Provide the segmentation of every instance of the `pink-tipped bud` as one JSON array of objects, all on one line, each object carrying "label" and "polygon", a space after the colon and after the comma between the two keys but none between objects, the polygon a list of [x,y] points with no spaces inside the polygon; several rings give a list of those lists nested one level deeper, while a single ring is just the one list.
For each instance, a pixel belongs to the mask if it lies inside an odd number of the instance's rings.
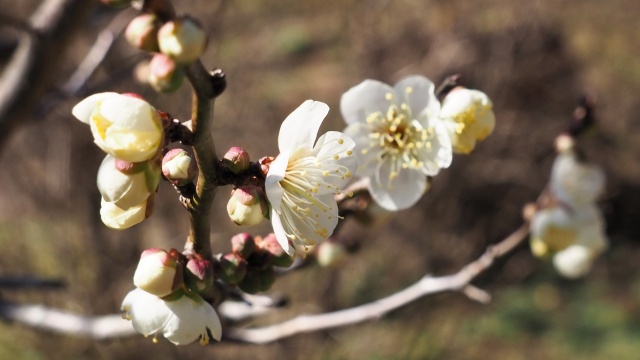
[{"label": "pink-tipped bud", "polygon": [[[135,286],[149,293],[159,297],[163,297],[169,295],[177,290],[182,286],[183,280],[183,269],[176,256],[172,256],[169,252],[161,249],[147,249],[142,254],[138,266],[134,275],[133,281]],[[177,252],[173,249],[172,252]]]},{"label": "pink-tipped bud", "polygon": [[155,52],[159,51],[158,40],[158,33],[161,23],[155,14],[148,13],[146,14],[139,15],[130,22],[125,31],[125,37],[130,44],[142,50],[150,52]]},{"label": "pink-tipped bud", "polygon": [[170,57],[180,64],[187,64],[192,62],[199,58],[205,50],[208,41],[206,33],[200,24],[190,17],[183,17],[166,23],[161,27],[158,33],[158,41],[161,52]]},{"label": "pink-tipped bud", "polygon": [[247,272],[247,264],[246,260],[236,254],[230,253],[231,254],[226,254],[219,260],[220,270],[219,275],[222,280],[231,285],[236,284],[243,280]]},{"label": "pink-tipped bud", "polygon": [[197,176],[197,166],[187,151],[178,148],[170,150],[163,158],[162,163],[162,172],[167,179],[173,184],[177,186],[183,186],[193,181]]},{"label": "pink-tipped bud", "polygon": [[193,291],[202,292],[206,290],[212,286],[214,281],[213,264],[208,260],[203,259],[201,255],[196,254],[187,261],[186,268],[185,281],[187,286]]},{"label": "pink-tipped bud", "polygon": [[260,158],[258,162],[260,164],[261,170],[263,177],[266,177],[269,171],[270,165],[270,163],[274,161],[275,159],[274,157],[266,156],[261,158]]},{"label": "pink-tipped bud", "polygon": [[231,241],[232,243],[232,252],[246,259],[251,255],[256,248],[256,244],[253,237],[248,233],[241,233],[232,237]]},{"label": "pink-tipped bud", "polygon": [[248,153],[243,149],[239,147],[231,147],[224,156],[222,161],[234,174],[238,174],[243,172],[249,169],[250,165],[250,158]]},{"label": "pink-tipped bud", "polygon": [[260,187],[253,185],[244,185],[233,190],[229,201],[227,205],[227,211],[232,221],[238,225],[247,226],[251,226],[259,224],[267,215],[268,211],[268,206],[266,200],[266,196]]},{"label": "pink-tipped bud", "polygon": [[185,77],[184,70],[176,64],[177,63],[167,56],[161,53],[157,53],[153,57],[149,65],[149,72],[148,81],[149,85],[159,92],[168,93],[178,90],[183,84]]},{"label": "pink-tipped bud", "polygon": [[278,242],[275,234],[271,233],[262,239],[259,243],[259,248],[269,253],[271,257],[272,265],[280,267],[289,267],[293,262],[294,258],[290,256],[284,251],[282,247]]}]

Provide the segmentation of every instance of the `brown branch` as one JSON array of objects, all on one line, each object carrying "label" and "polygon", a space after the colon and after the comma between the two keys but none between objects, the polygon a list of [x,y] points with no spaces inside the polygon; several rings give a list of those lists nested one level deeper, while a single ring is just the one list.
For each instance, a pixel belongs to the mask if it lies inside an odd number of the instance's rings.
[{"label": "brown branch", "polygon": [[478,259],[464,267],[456,274],[440,277],[425,276],[416,283],[400,291],[389,296],[370,303],[344,310],[316,315],[305,315],[277,324],[260,328],[248,329],[229,329],[224,338],[240,341],[259,344],[269,343],[298,334],[351,325],[366,321],[377,319],[391,311],[397,309],[425,296],[446,291],[461,291],[474,300],[488,301],[487,294],[481,290],[471,286],[470,282],[492,265],[496,259],[511,251],[523,241],[528,235],[528,224],[525,224],[499,243],[488,248],[486,252]]},{"label": "brown branch", "polygon": [[20,36],[18,45],[0,78],[0,150],[7,141],[14,128],[28,117],[46,89],[50,87],[54,80],[56,72],[51,70],[57,68],[57,62],[61,61],[60,49],[64,47],[71,34],[71,26],[83,23],[79,20],[96,4],[92,1],[80,0],[45,0],[25,24],[31,29]]}]

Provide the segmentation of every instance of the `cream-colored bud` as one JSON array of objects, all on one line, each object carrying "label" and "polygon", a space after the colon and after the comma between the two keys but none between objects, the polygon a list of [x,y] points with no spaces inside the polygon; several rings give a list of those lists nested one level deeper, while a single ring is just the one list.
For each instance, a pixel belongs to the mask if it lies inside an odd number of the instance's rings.
[{"label": "cream-colored bud", "polygon": [[155,14],[147,13],[136,16],[131,22],[130,22],[125,31],[125,37],[130,44],[142,50],[150,52],[155,52],[159,51],[158,40],[158,31],[160,26],[160,22]]},{"label": "cream-colored bud", "polygon": [[268,207],[266,202],[266,198],[263,191],[259,187],[251,185],[245,185],[237,188],[233,190],[232,195],[227,205],[227,210],[230,217],[233,222],[239,225],[248,226],[258,225],[265,217],[268,211]]},{"label": "cream-colored bud", "polygon": [[137,205],[124,209],[118,206],[114,202],[109,202],[102,198],[100,213],[103,223],[107,226],[114,229],[125,229],[135,225],[141,222],[146,218],[147,210],[147,201]]},{"label": "cream-colored bud", "polygon": [[187,64],[192,62],[199,58],[205,50],[208,41],[206,33],[200,24],[190,17],[183,17],[166,23],[161,27],[158,33],[158,41],[161,52],[168,56],[180,64]]},{"label": "cream-colored bud", "polygon": [[243,149],[239,147],[231,147],[223,157],[222,161],[233,173],[238,174],[243,172],[249,169],[250,165],[250,158],[248,153]]},{"label": "cream-colored bud", "polygon": [[97,186],[102,196],[106,201],[111,202],[121,208],[126,209],[142,203],[149,197],[150,193],[156,189],[158,185],[160,176],[160,170],[158,166],[149,162],[135,163],[129,163],[130,167],[123,169],[122,162],[108,154],[103,161],[99,169],[97,179]]},{"label": "cream-colored bud", "polygon": [[149,65],[149,73],[148,82],[156,91],[166,93],[174,92],[180,88],[184,82],[185,76],[184,70],[176,64],[176,62],[167,56],[161,53],[157,53],[153,57]]},{"label": "cream-colored bud", "polygon": [[477,141],[482,140],[491,134],[495,126],[495,117],[492,108],[492,103],[487,95],[477,90],[473,90],[462,88],[457,88],[452,91],[444,98],[439,116],[446,128],[449,134],[454,152],[465,154],[470,153],[475,147]]},{"label": "cream-colored bud", "polygon": [[147,249],[142,254],[134,275],[133,281],[135,286],[149,293],[160,297],[164,297],[174,292],[180,288],[183,282],[183,269],[181,264],[165,250],[159,249]]},{"label": "cream-colored bud", "polygon": [[90,125],[95,142],[102,150],[116,158],[133,163],[146,161],[156,155],[163,139],[163,128],[158,111],[145,101],[135,96],[113,93],[100,93],[85,98],[72,109],[72,114],[81,121]]}]

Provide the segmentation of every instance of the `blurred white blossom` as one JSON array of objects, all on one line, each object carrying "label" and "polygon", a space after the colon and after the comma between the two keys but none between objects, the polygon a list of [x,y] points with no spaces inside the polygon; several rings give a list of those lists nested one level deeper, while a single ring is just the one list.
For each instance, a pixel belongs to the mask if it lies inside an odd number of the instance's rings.
[{"label": "blurred white blossom", "polygon": [[482,140],[491,134],[495,126],[495,117],[492,108],[492,103],[488,96],[481,91],[462,88],[456,88],[449,93],[443,100],[439,116],[446,128],[451,140],[453,151],[457,153],[468,154],[474,149],[477,141]]},{"label": "blurred white blossom", "polygon": [[604,188],[605,182],[605,175],[601,168],[596,165],[580,161],[574,150],[567,150],[558,155],[554,162],[551,173],[550,187],[553,194],[556,199],[574,208],[594,203],[601,194]]},{"label": "blurred white blossom", "polygon": [[434,176],[443,168],[448,167],[452,160],[451,142],[444,126],[439,120],[440,104],[434,93],[434,84],[427,78],[420,76],[411,76],[401,80],[393,87],[375,80],[366,80],[343,94],[341,100],[341,111],[347,126],[344,133],[353,138],[356,144],[355,154],[358,160],[358,175],[369,178],[369,190],[375,201],[387,210],[400,210],[412,206],[420,199],[427,188],[426,176]]}]

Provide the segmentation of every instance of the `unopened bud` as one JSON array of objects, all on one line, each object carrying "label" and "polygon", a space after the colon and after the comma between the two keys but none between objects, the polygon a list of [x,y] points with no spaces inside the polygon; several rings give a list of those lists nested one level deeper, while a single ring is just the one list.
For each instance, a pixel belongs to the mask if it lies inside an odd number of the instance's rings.
[{"label": "unopened bud", "polygon": [[334,266],[338,265],[343,262],[346,258],[347,252],[343,244],[330,240],[325,241],[318,245],[317,250],[317,261],[320,266],[325,267]]},{"label": "unopened bud", "polygon": [[187,17],[183,17],[166,23],[159,30],[158,35],[159,47],[162,53],[170,57],[180,64],[187,64],[192,62],[199,58],[204,51],[208,42],[206,34],[201,25],[191,18]]},{"label": "unopened bud", "polygon": [[185,280],[188,287],[192,290],[200,292],[205,291],[213,285],[214,278],[213,275],[213,267],[210,261],[203,259],[201,255],[196,254],[186,263],[186,275]]},{"label": "unopened bud", "polygon": [[[133,280],[135,286],[151,294],[161,297],[167,296],[180,288],[183,282],[183,271],[182,266],[177,260],[177,256],[173,256],[165,250],[159,249],[147,249],[142,254],[135,273]],[[171,250],[173,253],[178,251]]]},{"label": "unopened bud", "polygon": [[172,92],[178,90],[183,84],[185,76],[184,70],[176,64],[176,62],[167,56],[161,53],[157,53],[153,57],[149,65],[149,73],[148,82],[156,91],[166,93]]},{"label": "unopened bud", "polygon": [[236,254],[230,253],[231,254],[226,254],[220,259],[219,263],[221,271],[220,272],[220,276],[222,280],[231,285],[236,284],[243,280],[247,272],[247,264],[246,260]]},{"label": "unopened bud", "polygon": [[260,187],[253,185],[244,185],[233,190],[229,201],[227,205],[227,211],[232,221],[238,225],[249,226],[257,225],[267,216],[268,208],[265,195],[263,191]]},{"label": "unopened bud", "polygon": [[158,40],[158,31],[161,23],[160,22],[155,14],[148,13],[146,14],[139,15],[132,20],[127,27],[125,33],[125,37],[130,44],[142,50],[150,52],[155,52],[159,51]]},{"label": "unopened bud", "polygon": [[151,212],[150,208],[152,208],[152,201],[149,200],[153,197],[153,192],[147,200],[137,205],[127,208],[120,207],[114,203],[107,201],[103,198],[101,204],[100,215],[103,222],[107,227],[120,230],[129,228],[141,222],[150,216]]},{"label": "unopened bud", "polygon": [[238,174],[243,172],[249,169],[250,165],[250,158],[248,153],[243,149],[239,147],[231,147],[224,156],[222,161],[234,174]]},{"label": "unopened bud", "polygon": [[284,251],[282,247],[278,242],[275,234],[271,233],[262,239],[263,240],[259,243],[259,247],[269,253],[271,257],[272,265],[280,267],[289,267],[294,262],[294,258],[290,256]]},{"label": "unopened bud", "polygon": [[270,163],[274,161],[275,159],[274,157],[266,156],[261,158],[260,158],[258,162],[260,165],[261,171],[263,176],[266,177],[269,171],[270,165]]},{"label": "unopened bud", "polygon": [[253,251],[257,248],[253,237],[248,233],[241,233],[232,237],[231,241],[232,243],[232,252],[246,259],[253,253]]},{"label": "unopened bud", "polygon": [[173,184],[177,186],[183,186],[193,181],[197,175],[197,168],[195,163],[190,156],[185,150],[176,148],[171,150],[163,157],[162,164],[162,172],[167,179]]}]

